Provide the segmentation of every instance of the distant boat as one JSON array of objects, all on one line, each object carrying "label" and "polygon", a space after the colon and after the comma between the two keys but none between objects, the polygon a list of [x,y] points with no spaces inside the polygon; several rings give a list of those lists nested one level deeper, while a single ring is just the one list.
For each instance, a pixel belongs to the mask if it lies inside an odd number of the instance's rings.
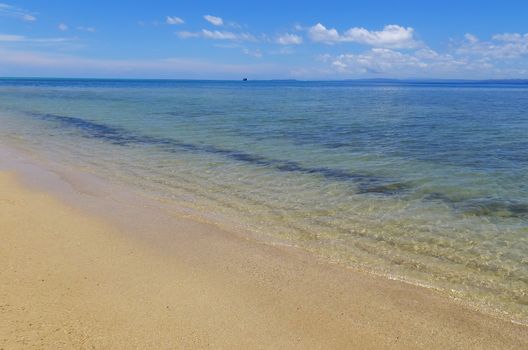
[{"label": "distant boat", "polygon": [[248,81],[248,79],[247,78],[243,78],[243,81]]}]

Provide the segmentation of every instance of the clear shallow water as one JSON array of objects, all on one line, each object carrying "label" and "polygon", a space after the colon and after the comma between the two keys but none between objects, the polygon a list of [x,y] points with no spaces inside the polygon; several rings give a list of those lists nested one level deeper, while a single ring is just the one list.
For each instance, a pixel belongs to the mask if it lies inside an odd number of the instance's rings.
[{"label": "clear shallow water", "polygon": [[245,82],[54,80],[4,79],[0,81],[0,142],[23,147],[43,156],[130,185],[148,195],[207,214],[209,218],[234,222],[263,239],[299,246],[333,260],[441,288],[461,298],[507,312],[511,318],[528,320],[528,85],[325,82]]}]

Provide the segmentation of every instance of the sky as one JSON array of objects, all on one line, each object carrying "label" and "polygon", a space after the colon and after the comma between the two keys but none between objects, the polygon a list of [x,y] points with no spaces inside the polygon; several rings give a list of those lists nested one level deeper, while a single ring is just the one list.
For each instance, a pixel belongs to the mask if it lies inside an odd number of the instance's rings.
[{"label": "sky", "polygon": [[481,79],[528,78],[528,1],[460,0],[427,1],[423,0],[327,1],[268,0],[264,1],[184,1],[36,0],[30,1],[0,0],[0,76],[43,77],[140,78],[193,79],[286,79],[323,80],[369,78]]}]

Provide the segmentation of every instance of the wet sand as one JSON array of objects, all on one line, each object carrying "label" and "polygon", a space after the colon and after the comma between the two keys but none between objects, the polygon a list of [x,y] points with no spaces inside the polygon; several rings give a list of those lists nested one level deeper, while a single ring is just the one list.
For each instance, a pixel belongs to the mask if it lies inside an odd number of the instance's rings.
[{"label": "wet sand", "polygon": [[[431,290],[326,263],[296,249],[259,243],[222,230],[215,226],[165,214],[136,216],[132,204],[119,213],[123,222],[130,218],[128,227],[70,204],[59,196],[33,188],[15,172],[0,172],[0,335],[0,349],[30,348],[43,349],[77,348],[114,349],[148,348],[215,349],[510,349],[528,348],[528,328],[478,312]],[[96,196],[76,191],[96,208]]]}]

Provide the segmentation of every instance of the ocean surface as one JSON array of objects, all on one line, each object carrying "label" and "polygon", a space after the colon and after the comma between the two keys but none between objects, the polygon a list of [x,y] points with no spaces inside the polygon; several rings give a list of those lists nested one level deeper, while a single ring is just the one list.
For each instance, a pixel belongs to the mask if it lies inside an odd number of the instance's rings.
[{"label": "ocean surface", "polygon": [[439,289],[451,295],[516,320],[528,321],[528,84],[481,82],[394,82],[370,81],[318,82],[275,81],[193,81],[13,79],[0,79],[0,144],[18,147],[41,157],[123,184],[158,201],[175,203],[212,221],[234,224],[254,236],[268,242],[296,246],[333,261]]}]

